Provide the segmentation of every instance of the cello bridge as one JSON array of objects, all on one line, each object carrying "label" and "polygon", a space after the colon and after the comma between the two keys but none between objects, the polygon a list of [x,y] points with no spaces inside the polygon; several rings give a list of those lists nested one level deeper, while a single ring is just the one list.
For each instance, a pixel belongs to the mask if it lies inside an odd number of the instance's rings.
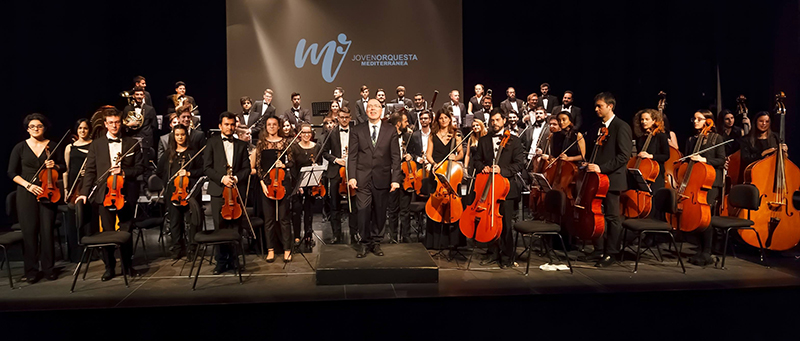
[{"label": "cello bridge", "polygon": [[777,210],[786,205],[785,204],[784,202],[777,202],[771,201],[773,202],[768,202],[768,206],[770,210]]}]

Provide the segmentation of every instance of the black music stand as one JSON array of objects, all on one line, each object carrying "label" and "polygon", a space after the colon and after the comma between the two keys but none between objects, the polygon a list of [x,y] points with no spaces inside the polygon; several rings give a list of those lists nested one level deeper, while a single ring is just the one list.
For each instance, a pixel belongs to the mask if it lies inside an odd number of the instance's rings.
[{"label": "black music stand", "polygon": [[635,189],[641,191],[651,194],[653,193],[651,187],[644,178],[640,170],[636,168],[628,168],[627,171],[629,175],[633,180],[632,186],[635,186]]},{"label": "black music stand", "polygon": [[545,193],[551,190],[552,190],[552,186],[549,183],[549,182],[544,175],[545,174],[539,173],[531,173],[531,177],[533,181],[540,189],[541,190],[545,192]]},{"label": "black music stand", "polygon": [[[320,185],[322,174],[325,169],[322,165],[312,165],[312,166],[301,167],[299,178],[300,179],[292,190],[292,195],[298,195],[299,189],[316,186]],[[298,252],[305,260],[312,270],[316,270],[310,262],[303,252],[302,247],[298,247]],[[320,242],[324,243],[314,232],[312,227],[311,232]],[[295,252],[295,247],[292,247],[290,253],[290,258]],[[289,263],[284,263],[284,270]]]},{"label": "black music stand", "polygon": [[326,101],[324,102],[313,102],[311,103],[312,107],[312,115],[315,116],[326,116],[330,110],[331,106],[331,102],[330,101]]}]

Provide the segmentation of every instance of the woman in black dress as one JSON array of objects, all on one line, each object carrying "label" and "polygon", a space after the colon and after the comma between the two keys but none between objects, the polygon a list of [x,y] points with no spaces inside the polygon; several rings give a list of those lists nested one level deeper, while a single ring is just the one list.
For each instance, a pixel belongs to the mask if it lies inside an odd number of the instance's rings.
[{"label": "woman in black dress", "polygon": [[[291,204],[293,233],[295,246],[300,245],[301,227],[301,220],[304,227],[303,241],[310,250],[314,246],[314,241],[312,235],[313,211],[313,205],[315,201],[315,197],[311,194],[312,187],[301,187],[292,195]],[[290,147],[290,152],[293,158],[293,167],[291,167],[292,177],[296,187],[301,178],[300,168],[310,166],[318,160],[320,146],[312,141],[314,138],[314,132],[310,124],[303,123],[301,127],[299,142],[297,142]]]},{"label": "woman in black dress", "polygon": [[288,199],[292,188],[290,174],[286,173],[282,184],[287,193],[280,201],[267,198],[267,185],[271,180],[267,172],[272,168],[282,169],[285,171],[292,168],[293,162],[291,153],[286,153],[278,160],[281,153],[288,147],[291,140],[283,136],[281,131],[282,123],[277,117],[271,117],[266,120],[265,126],[266,130],[262,133],[256,146],[256,150],[251,157],[251,167],[256,168],[262,190],[261,195],[262,205],[265,224],[266,239],[268,252],[266,260],[271,263],[275,261],[275,247],[280,246],[284,252],[284,262],[291,262],[291,223],[287,208]]},{"label": "woman in black dress", "polygon": [[[79,192],[80,184],[83,174],[84,163],[92,140],[92,131],[89,119],[83,118],[77,121],[75,127],[77,138],[74,142],[66,146],[64,156],[66,163],[66,169],[65,200],[69,198],[73,193]],[[68,208],[65,221],[64,222],[69,253],[69,260],[72,262],[79,262],[82,250],[78,245],[79,241],[77,238],[76,214],[73,202],[68,202]],[[89,231],[85,231],[80,235],[87,235]],[[90,210],[89,205],[85,205],[84,208]]]},{"label": "woman in black dress", "polygon": [[740,145],[738,141],[744,134],[743,130],[739,127],[734,125],[735,121],[735,118],[732,112],[726,108],[718,114],[716,122],[715,122],[717,133],[723,137],[723,141],[735,140],[725,145],[725,152],[726,156],[729,156],[739,150],[740,150]]},{"label": "woman in black dress", "polygon": [[474,177],[477,173],[474,168],[474,162],[470,155],[475,155],[477,151],[478,140],[482,137],[488,134],[488,132],[483,122],[479,120],[474,120],[472,126],[472,135],[470,135],[465,145],[467,146],[464,161],[465,169],[466,173],[464,174],[465,184],[470,187],[467,190],[467,196],[461,202],[466,206],[471,204],[474,199],[474,191],[471,190],[474,185]]},{"label": "woman in black dress", "polygon": [[[168,181],[174,176],[188,177],[187,192],[190,191],[201,175],[202,171],[202,160],[199,156],[191,160],[198,152],[190,147],[188,140],[188,127],[178,124],[172,128],[173,133],[168,143],[168,148],[158,163],[157,174],[164,182],[164,196],[166,204],[172,243],[171,250],[173,259],[178,260],[186,254],[186,237],[194,235],[191,233],[187,234],[185,227],[190,209],[189,205],[184,206],[171,202],[171,198],[176,189],[175,180]],[[192,197],[187,200],[194,200]],[[200,191],[196,191],[195,196]]]},{"label": "woman in black dress", "polygon": [[[53,230],[57,207],[57,203],[42,203],[37,200],[37,196],[43,192],[41,181],[36,173],[43,164],[45,169],[54,169],[60,172],[66,168],[60,154],[55,151],[57,142],[46,138],[45,133],[48,127],[48,121],[44,115],[35,113],[26,116],[23,123],[27,130],[29,138],[17,144],[12,150],[8,166],[8,175],[18,186],[16,190],[17,214],[23,235],[24,247],[24,275],[23,280],[29,283],[35,283],[43,276],[49,280],[56,280],[58,275],[54,271],[54,249]],[[45,161],[48,157],[48,153],[52,153],[50,160]]]},{"label": "woman in black dress", "polygon": [[[562,112],[557,115],[560,131],[553,134],[551,142],[551,156],[558,157],[562,160],[578,163],[584,160],[585,156],[586,143],[581,133],[574,129],[574,124],[571,120],[570,112]],[[561,153],[567,151],[562,155]]]},{"label": "woman in black dress", "polygon": [[[432,132],[429,138],[426,156],[428,163],[427,167],[441,163],[452,149],[458,146],[457,151],[450,155],[448,159],[452,161],[458,161],[462,159],[464,154],[461,138],[453,124],[451,113],[447,110],[440,110],[437,114],[432,126]],[[425,243],[426,248],[431,249],[444,249],[458,246],[465,245],[466,240],[460,232],[458,227],[458,223],[448,224],[438,223],[429,218],[427,225],[427,229]],[[431,168],[431,176],[434,177],[434,170]]]},{"label": "woman in black dress", "polygon": [[[750,134],[742,139],[741,149],[742,153],[742,161],[744,168],[752,163],[760,160],[776,151],[779,141],[779,136],[771,130],[771,124],[770,113],[763,111],[757,114],[755,118],[755,128],[750,130]],[[788,152],[786,144],[781,144],[782,147],[785,152]]]},{"label": "woman in black dress", "polygon": [[[659,189],[663,188],[665,184],[664,177],[665,168],[664,164],[669,158],[669,136],[665,129],[664,121],[660,112],[653,109],[645,109],[640,111],[635,115],[633,127],[635,139],[635,144],[639,151],[638,156],[643,159],[650,159],[656,161],[659,166],[659,172],[655,182],[650,184],[653,194]],[[649,135],[653,136],[646,150],[639,150],[644,147]],[[654,135],[653,130],[657,131]]]}]

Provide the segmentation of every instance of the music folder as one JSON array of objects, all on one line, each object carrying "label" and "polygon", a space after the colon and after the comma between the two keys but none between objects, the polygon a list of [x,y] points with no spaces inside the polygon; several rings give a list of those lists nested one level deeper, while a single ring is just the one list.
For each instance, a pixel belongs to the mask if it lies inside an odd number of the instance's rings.
[{"label": "music folder", "polygon": [[546,192],[551,190],[552,188],[545,176],[541,173],[531,173],[531,179],[532,177],[534,183],[542,190]]},{"label": "music folder", "polygon": [[627,170],[629,175],[633,179],[633,183],[634,189],[652,194],[652,190],[647,182],[644,178],[640,170],[636,168],[628,168]]}]

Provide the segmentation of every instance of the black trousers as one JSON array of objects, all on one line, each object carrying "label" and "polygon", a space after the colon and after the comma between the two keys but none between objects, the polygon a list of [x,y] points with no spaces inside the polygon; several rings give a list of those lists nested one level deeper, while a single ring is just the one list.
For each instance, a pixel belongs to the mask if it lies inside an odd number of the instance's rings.
[{"label": "black trousers", "polygon": [[[117,218],[119,221],[120,231],[131,232],[131,226],[130,222],[133,221],[135,201],[127,200],[126,198],[126,203],[121,210],[112,211],[100,204],[98,204],[95,211],[99,213],[103,231],[114,231]],[[133,237],[126,243],[120,246],[121,253],[120,257],[125,268],[130,268],[132,264],[132,251]],[[103,248],[103,259],[107,271],[114,271],[116,264],[116,259],[114,255],[115,249],[112,245]]]},{"label": "black trousers", "polygon": [[275,250],[276,246],[281,246],[284,251],[291,250],[291,237],[292,239],[291,222],[287,208],[287,203],[289,199],[285,198],[277,201],[267,198],[262,191],[258,191],[261,198],[263,211],[264,224],[266,244],[268,250]]},{"label": "black trousers", "polygon": [[616,255],[620,253],[620,242],[622,230],[620,212],[620,203],[619,199],[620,195],[620,191],[608,191],[606,197],[602,202],[605,221],[605,230],[603,235],[595,241],[595,250],[603,250],[605,255]]},{"label": "black trousers", "polygon": [[358,221],[359,231],[361,238],[361,244],[372,245],[379,244],[383,236],[382,233],[386,219],[386,215],[390,192],[389,189],[375,189],[373,183],[361,184],[358,186],[356,198],[358,211]]},{"label": "black trousers", "polygon": [[513,217],[516,212],[516,207],[518,207],[520,198],[516,198],[503,201],[501,207],[503,226],[499,239],[489,245],[489,252],[493,258],[504,264],[509,265],[515,253],[515,247],[513,237]]},{"label": "black trousers", "polygon": [[343,214],[347,214],[349,218],[348,219],[349,231],[351,236],[355,236],[358,231],[358,211],[356,207],[356,200],[355,195],[351,197],[349,210],[347,206],[342,204],[342,201],[347,202],[347,197],[339,195],[338,190],[341,179],[337,178],[338,179],[331,179],[331,184],[330,188],[334,192],[328,192],[331,198],[330,204],[332,209],[330,221],[333,234],[340,237],[342,232],[341,221]]},{"label": "black trousers", "polygon": [[301,222],[303,226],[302,230],[309,234],[312,230],[313,216],[313,205],[316,199],[313,195],[310,194],[310,188],[304,188],[304,194],[297,193],[291,197],[292,226],[294,238],[297,239],[302,238],[301,231]]},{"label": "black trousers", "polygon": [[[165,204],[167,207],[167,212],[169,220],[169,227],[172,238],[172,245],[173,249],[185,248],[186,244],[185,243],[187,235],[186,227],[187,219],[186,218],[190,211],[190,206],[175,206],[170,201]],[[193,231],[189,231],[189,236]]]},{"label": "black trousers", "polygon": [[[90,234],[90,230],[86,226],[80,227],[77,226],[75,206],[73,206],[67,210],[63,224],[65,228],[65,238],[67,242],[68,256],[69,261],[73,263],[79,263],[83,250],[79,245],[79,236],[78,229],[80,228],[84,230],[80,231],[80,236],[85,236]],[[92,206],[90,205],[84,205],[84,217],[90,217],[95,216],[91,214]]]},{"label": "black trousers", "polygon": [[[393,237],[398,234],[398,242],[400,241],[409,242],[410,219],[409,208],[412,197],[412,192],[409,192],[402,189],[398,189],[389,193],[388,214],[388,226],[389,232]],[[398,222],[400,226],[400,231],[398,231]]]},{"label": "black trousers", "polygon": [[[213,220],[215,225],[215,229],[233,228],[240,232],[242,221],[244,219],[244,213],[239,219],[231,220],[222,219],[221,212],[224,200],[221,196],[211,196],[211,204],[213,215]],[[216,262],[218,267],[233,261],[232,254],[232,247],[228,244],[221,244],[217,246]]]},{"label": "black trousers", "polygon": [[19,186],[16,191],[17,209],[17,214],[22,231],[24,248],[24,269],[26,277],[36,275],[39,271],[40,261],[42,271],[46,274],[52,273],[54,262],[54,248],[53,231],[57,206],[54,204],[44,204],[38,202],[35,195],[29,192],[23,187]]}]

